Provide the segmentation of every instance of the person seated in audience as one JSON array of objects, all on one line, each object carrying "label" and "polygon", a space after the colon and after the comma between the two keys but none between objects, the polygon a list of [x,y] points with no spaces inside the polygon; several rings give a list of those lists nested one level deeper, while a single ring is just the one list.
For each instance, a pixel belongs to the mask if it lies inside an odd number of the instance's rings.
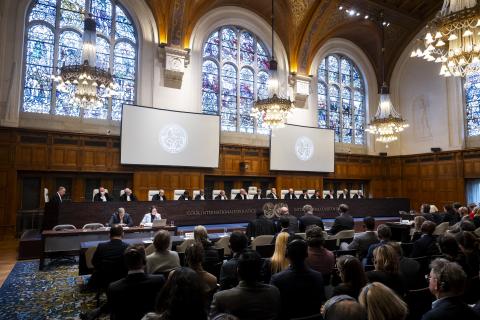
[{"label": "person seated in audience", "polygon": [[286,232],[282,232],[278,234],[275,240],[275,247],[274,252],[271,258],[265,260],[263,268],[263,279],[265,283],[269,283],[272,275],[284,270],[289,266],[289,262],[286,256],[286,250],[290,235]]},{"label": "person seated in audience", "polygon": [[189,194],[189,191],[187,190],[185,190],[183,194],[179,196],[178,200],[182,200],[183,201],[187,200],[191,200],[191,198]]},{"label": "person seated in audience", "polygon": [[383,244],[375,249],[373,254],[375,259],[373,260],[375,269],[372,271],[367,272],[367,277],[370,283],[374,282],[378,282],[382,283],[397,293],[401,297],[405,296],[406,289],[406,285],[400,273],[399,257],[393,247],[387,244]]},{"label": "person seated in audience", "polygon": [[254,199],[262,199],[262,190],[259,188],[258,188],[256,193],[253,198]]},{"label": "person seated in audience", "polygon": [[370,245],[366,256],[364,262],[365,265],[372,265],[373,263],[373,251],[378,247],[382,245],[387,244],[391,241],[392,233],[390,227],[384,224],[382,224],[378,226],[377,230],[377,234],[379,241],[378,243]]},{"label": "person seated in audience", "polygon": [[215,197],[215,200],[228,200],[227,198],[224,190],[221,190],[219,194]]},{"label": "person seated in audience", "polygon": [[329,231],[329,234],[334,235],[343,230],[353,230],[354,228],[354,221],[352,217],[349,213],[349,209],[348,205],[344,204],[341,204],[338,209],[340,216],[336,217],[334,221],[333,225]]},{"label": "person seated in audience", "polygon": [[454,236],[457,241],[459,246],[459,247],[465,258],[464,270],[469,278],[477,276],[479,273],[480,258],[479,245],[479,241],[473,232],[463,231]]},{"label": "person seated in audience", "polygon": [[242,188],[239,193],[235,196],[235,200],[246,200],[248,199],[246,190]]},{"label": "person seated in audience", "polygon": [[282,217],[286,217],[289,221],[289,226],[288,228],[290,233],[298,233],[299,231],[299,223],[297,218],[289,213],[289,211],[288,207],[284,206],[279,209],[279,215]]},{"label": "person seated in audience", "polygon": [[125,263],[128,269],[128,275],[124,278],[110,284],[107,291],[107,303],[110,309],[110,315],[111,319],[120,320],[140,320],[145,314],[154,310],[155,302],[156,297],[165,283],[165,278],[161,275],[153,275],[145,274],[144,270],[146,262],[144,245],[134,245],[127,248],[124,255]]},{"label": "person seated in audience", "polygon": [[320,190],[315,190],[315,192],[311,197],[310,199],[314,200],[317,199],[322,199],[322,194],[321,196]]},{"label": "person seated in audience", "polygon": [[442,212],[441,214],[438,209],[435,205],[430,205],[430,212],[432,215],[432,219],[427,219],[437,224],[438,225],[443,222],[444,217]]},{"label": "person seated in audience", "polygon": [[280,231],[276,234],[274,236],[271,243],[274,244],[276,243],[276,239],[279,234],[283,233],[287,233],[288,235],[293,237],[295,234],[289,230],[290,222],[291,221],[287,218],[289,217],[281,216],[278,222],[280,226]]},{"label": "person seated in audience", "polygon": [[150,212],[146,213],[143,218],[140,224],[140,226],[144,226],[145,224],[149,224],[153,223],[153,221],[157,220],[161,220],[161,215],[158,213],[157,208],[156,206],[151,206],[150,208]]},{"label": "person seated in audience", "polygon": [[196,195],[194,199],[195,200],[205,200],[205,197],[204,190],[199,190],[199,194]]},{"label": "person seated in audience", "polygon": [[303,191],[302,189],[302,193],[299,197],[300,200],[308,200],[310,198],[308,194],[308,190],[304,189]]},{"label": "person seated in audience", "polygon": [[160,293],[156,301],[155,309],[155,313],[149,313],[145,315],[142,320],[184,320],[188,319],[203,320],[207,320],[207,301],[203,283],[197,273],[191,268],[181,267],[171,272],[167,281]]},{"label": "person seated in audience", "polygon": [[195,242],[199,243],[203,246],[204,252],[204,258],[203,265],[204,269],[210,272],[215,265],[223,261],[223,257],[220,257],[218,251],[214,246],[212,242],[209,240],[208,235],[207,229],[203,226],[199,225],[194,228],[194,238]]},{"label": "person seated in audience", "polygon": [[470,219],[469,215],[468,208],[464,207],[460,207],[458,211],[459,215],[461,215],[461,220],[454,225],[449,229],[449,233],[457,233],[463,231],[472,231],[472,233],[476,229],[474,224]]},{"label": "person seated in audience", "polygon": [[250,239],[257,237],[261,235],[274,235],[276,230],[274,223],[269,219],[265,217],[263,210],[256,210],[256,218],[248,223],[246,231],[246,236]]},{"label": "person seated in audience", "polygon": [[477,207],[477,204],[475,203],[470,203],[467,207],[469,211],[469,217],[472,222],[474,216],[474,212]]},{"label": "person seated in audience", "polygon": [[356,257],[349,255],[343,255],[338,258],[336,264],[341,281],[341,283],[334,288],[332,296],[348,295],[357,299],[361,290],[367,283],[367,278],[363,267],[360,261]]},{"label": "person seated in audience", "polygon": [[357,190],[359,191],[353,195],[353,199],[361,199],[365,198],[362,191],[361,190]]},{"label": "person seated in audience", "polygon": [[64,200],[63,197],[64,197],[66,192],[66,188],[62,186],[60,186],[57,190],[57,191],[50,199],[51,204],[55,206],[59,206],[63,201]]},{"label": "person seated in audience", "polygon": [[364,232],[355,235],[353,241],[349,244],[345,246],[343,242],[341,249],[344,250],[357,250],[357,255],[359,258],[361,260],[367,256],[370,245],[378,243],[380,241],[375,230],[375,220],[372,216],[368,216],[363,219],[363,226]]},{"label": "person seated in audience", "polygon": [[429,276],[429,288],[431,292],[437,300],[432,303],[432,309],[423,315],[422,320],[455,320],[460,319],[479,320],[480,316],[473,311],[468,305],[463,302],[461,296],[463,295],[467,278],[466,274],[458,264],[444,259],[435,259],[431,264],[431,270]]},{"label": "person seated in audience", "polygon": [[285,200],[290,200],[297,199],[297,196],[295,194],[293,189],[291,188],[287,191],[289,192],[285,194],[284,197]]},{"label": "person seated in audience", "polygon": [[437,244],[435,236],[433,234],[437,225],[431,221],[425,221],[422,225],[421,229],[422,233],[421,238],[413,243],[412,251],[410,257],[415,258],[419,257],[437,255],[440,253]]},{"label": "person seated in audience", "polygon": [[329,280],[335,266],[335,257],[333,253],[324,247],[325,240],[323,231],[320,227],[313,225],[308,228],[306,234],[306,239],[308,246],[308,256],[306,261],[309,267],[316,271],[320,272],[324,276],[325,284]]},{"label": "person seated in audience", "polygon": [[124,191],[123,195],[120,196],[119,200],[123,202],[137,201],[137,200],[136,196],[135,196],[130,188],[125,188]]},{"label": "person seated in audience", "polygon": [[422,234],[421,229],[422,224],[427,220],[423,215],[421,216],[416,216],[414,219],[414,227],[412,236],[411,241],[414,242],[420,239],[420,238]]},{"label": "person seated in audience", "polygon": [[368,320],[402,320],[406,319],[408,312],[407,304],[389,288],[383,284],[378,282],[373,282],[364,287],[359,296],[359,301],[362,306],[364,306],[367,311],[368,316]]},{"label": "person seated in audience", "polygon": [[147,256],[146,269],[147,273],[153,274],[154,273],[167,273],[176,268],[180,267],[180,260],[177,252],[168,250],[170,249],[170,233],[165,230],[160,230],[155,236],[153,241],[153,245],[156,251]]},{"label": "person seated in audience", "polygon": [[290,319],[310,316],[318,314],[322,304],[325,300],[324,286],[322,274],[309,268],[305,261],[308,256],[308,249],[307,242],[302,239],[296,239],[288,243],[287,248],[286,255],[290,262],[289,268],[272,276],[270,283],[279,289],[281,298],[281,307],[280,319]]},{"label": "person seated in audience", "polygon": [[367,320],[367,314],[365,308],[352,297],[347,295],[339,295],[335,296],[328,300],[322,308],[322,312],[323,318],[318,319],[331,320]]},{"label": "person seated in audience", "polygon": [[115,213],[113,213],[108,223],[109,226],[118,225],[129,227],[133,227],[133,221],[131,217],[128,213],[126,213],[124,208],[120,207]]},{"label": "person seated in audience", "polygon": [[190,246],[185,250],[185,259],[187,266],[196,272],[200,277],[204,285],[204,289],[207,294],[213,294],[217,289],[217,278],[213,275],[207,272],[203,269],[202,264],[204,257],[204,251],[203,247],[200,243],[196,242]]},{"label": "person seated in audience", "polygon": [[431,212],[431,205],[425,203],[420,206],[420,215],[425,218],[425,219],[430,221],[434,221],[434,218],[432,213]]},{"label": "person seated in audience", "polygon": [[272,199],[278,199],[277,193],[276,192],[276,188],[271,188],[271,192],[267,195],[267,198]]},{"label": "person seated in audience", "polygon": [[465,257],[461,251],[458,243],[454,235],[449,233],[444,234],[446,235],[439,236],[438,240],[438,244],[443,258],[451,262],[455,262],[459,264],[465,270],[466,263],[465,262]]},{"label": "person seated in audience", "polygon": [[308,205],[304,205],[302,209],[303,209],[304,215],[298,219],[299,221],[299,231],[301,232],[305,232],[308,226],[314,225],[319,226],[323,231],[324,227],[324,226],[323,222],[321,218],[313,214],[313,208],[312,206],[307,204]]},{"label": "person seated in audience", "polygon": [[99,187],[99,191],[94,197],[94,202],[108,202],[113,200],[110,195],[106,191],[104,187]]},{"label": "person seated in audience", "polygon": [[165,191],[162,189],[160,189],[158,194],[153,195],[152,200],[153,201],[165,201],[167,200],[165,195]]},{"label": "person seated in audience", "polygon": [[401,245],[397,242],[393,241],[388,244],[393,247],[399,258],[399,271],[406,285],[407,289],[412,290],[423,288],[425,287],[425,280],[421,271],[421,266],[419,262],[411,258],[405,257]]},{"label": "person seated in audience", "polygon": [[480,207],[476,207],[474,210],[474,214],[472,222],[474,223],[475,227],[476,228],[480,228]]},{"label": "person seated in audience", "polygon": [[448,222],[451,227],[459,221],[459,217],[458,212],[454,209],[452,205],[448,204],[447,203],[444,207],[444,209],[443,218],[441,222]]},{"label": "person seated in audience", "polygon": [[237,270],[239,258],[242,252],[247,248],[248,244],[248,240],[245,234],[239,231],[234,231],[230,236],[229,242],[229,246],[232,252],[232,258],[223,262],[220,273],[220,290],[225,290],[230,289],[238,285],[238,279]]},{"label": "person seated in audience", "polygon": [[[280,292],[276,287],[260,283],[262,264],[262,260],[257,252],[250,250],[245,250],[241,255],[238,262],[238,274],[240,282],[235,288],[218,292],[214,296],[210,311],[210,317],[214,317],[219,314],[226,313],[233,315],[241,319],[252,319],[273,320],[278,319],[280,312]],[[192,319],[198,319],[194,317]]]}]

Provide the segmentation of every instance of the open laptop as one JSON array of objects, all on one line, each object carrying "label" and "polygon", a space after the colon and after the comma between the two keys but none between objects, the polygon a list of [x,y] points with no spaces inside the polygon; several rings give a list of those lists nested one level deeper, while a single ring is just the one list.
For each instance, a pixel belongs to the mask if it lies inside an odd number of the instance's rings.
[{"label": "open laptop", "polygon": [[152,227],[161,227],[166,226],[167,220],[168,219],[162,219],[158,220],[154,220],[152,224]]}]

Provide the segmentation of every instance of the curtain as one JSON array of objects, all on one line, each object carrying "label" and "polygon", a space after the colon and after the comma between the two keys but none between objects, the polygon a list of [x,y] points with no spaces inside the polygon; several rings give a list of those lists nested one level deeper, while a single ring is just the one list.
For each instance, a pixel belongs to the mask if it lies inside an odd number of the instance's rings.
[{"label": "curtain", "polygon": [[473,180],[468,180],[466,184],[467,204],[473,203],[477,203],[477,205],[480,201],[480,179],[477,179]]}]

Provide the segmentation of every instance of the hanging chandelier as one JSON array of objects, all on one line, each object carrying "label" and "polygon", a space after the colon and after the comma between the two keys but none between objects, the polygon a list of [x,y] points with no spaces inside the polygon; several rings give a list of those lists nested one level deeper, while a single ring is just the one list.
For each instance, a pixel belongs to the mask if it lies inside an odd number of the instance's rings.
[{"label": "hanging chandelier", "polygon": [[[410,125],[401,116],[399,112],[397,112],[391,100],[388,86],[385,79],[385,24],[381,23],[380,26],[382,34],[382,50],[381,54],[382,80],[382,86],[380,92],[380,100],[376,114],[370,122],[365,130],[369,133],[375,136],[377,142],[385,143],[387,148],[389,143],[398,140],[398,135]],[[381,14],[381,18],[383,18],[383,14]],[[379,20],[383,22],[383,19]]]},{"label": "hanging chandelier", "polygon": [[75,65],[65,65],[61,67],[58,74],[53,74],[52,79],[56,85],[58,91],[67,93],[70,92],[68,88],[71,84],[75,87],[71,97],[73,102],[86,109],[93,109],[103,106],[103,99],[116,95],[116,91],[119,87],[114,82],[112,74],[109,71],[96,67],[96,23],[91,14],[85,15],[82,54],[82,58],[83,64]]},{"label": "hanging chandelier", "polygon": [[441,65],[440,74],[446,77],[454,76],[461,77],[480,71],[480,3],[475,0],[444,0],[443,7],[437,16],[426,28],[426,34],[424,40],[411,52],[411,57],[423,58],[428,61],[437,63]]},{"label": "hanging chandelier", "polygon": [[264,99],[258,99],[254,104],[251,111],[252,116],[262,120],[266,126],[272,129],[281,128],[285,126],[288,116],[292,111],[294,107],[293,103],[290,99],[281,97],[279,92],[278,69],[277,71],[278,64],[274,57],[274,4],[272,0],[272,16],[271,20],[272,42],[272,56],[269,65],[269,70],[270,72],[268,85],[269,97]]}]

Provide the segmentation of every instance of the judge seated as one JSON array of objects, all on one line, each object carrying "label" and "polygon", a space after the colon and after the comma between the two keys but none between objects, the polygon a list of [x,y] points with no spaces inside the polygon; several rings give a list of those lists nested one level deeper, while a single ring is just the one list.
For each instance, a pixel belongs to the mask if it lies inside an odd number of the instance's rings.
[{"label": "judge seated", "polygon": [[299,197],[300,200],[305,200],[309,199],[308,190],[304,189],[302,192],[302,193]]},{"label": "judge seated", "polygon": [[342,193],[340,194],[338,198],[341,199],[349,199],[350,197],[349,193],[347,189],[344,189]]},{"label": "judge seated", "polygon": [[129,214],[125,212],[125,208],[118,208],[117,212],[113,213],[111,217],[108,224],[111,226],[117,225],[130,227],[133,226],[133,221]]},{"label": "judge seated", "polygon": [[137,201],[137,200],[136,196],[135,196],[130,188],[125,188],[124,190],[124,194],[120,196],[120,201],[124,202]]},{"label": "judge seated", "polygon": [[360,189],[358,192],[353,195],[353,199],[361,199],[365,198],[362,191]]},{"label": "judge seated", "polygon": [[190,195],[189,197],[189,193],[186,189],[182,195],[179,195],[181,196],[177,199],[180,200],[191,200]]},{"label": "judge seated", "polygon": [[267,198],[272,199],[278,199],[277,193],[276,192],[276,188],[271,188],[271,193],[267,195]]},{"label": "judge seated", "polygon": [[311,198],[312,199],[322,199],[321,195],[319,190],[315,190],[314,196],[313,194]]},{"label": "judge seated", "polygon": [[162,189],[160,189],[158,194],[153,195],[152,200],[153,201],[165,201],[167,200],[165,194],[164,190]]},{"label": "judge seated", "polygon": [[144,226],[150,224],[150,225],[156,220],[161,220],[161,216],[158,212],[156,207],[155,206],[151,206],[150,208],[150,212],[146,213],[143,218],[140,224],[140,226]]},{"label": "judge seated", "polygon": [[335,199],[336,197],[333,190],[331,190],[330,189],[329,194],[328,193],[325,197],[325,199]]},{"label": "judge seated", "polygon": [[200,190],[198,195],[195,196],[194,200],[205,200],[204,190]]},{"label": "judge seated", "polygon": [[215,200],[228,200],[227,198],[224,190],[221,190],[219,194],[215,197]]},{"label": "judge seated", "polygon": [[94,202],[105,202],[112,201],[112,199],[110,195],[106,191],[104,187],[99,187],[99,191],[94,197]]},{"label": "judge seated", "polygon": [[262,191],[261,189],[257,189],[257,193],[254,195],[253,199],[262,199]]},{"label": "judge seated", "polygon": [[288,193],[285,194],[284,197],[285,200],[290,200],[297,199],[296,194],[295,196],[294,191],[291,187],[288,192]]},{"label": "judge seated", "polygon": [[242,188],[239,193],[235,196],[235,200],[247,200],[247,195],[246,190]]}]

